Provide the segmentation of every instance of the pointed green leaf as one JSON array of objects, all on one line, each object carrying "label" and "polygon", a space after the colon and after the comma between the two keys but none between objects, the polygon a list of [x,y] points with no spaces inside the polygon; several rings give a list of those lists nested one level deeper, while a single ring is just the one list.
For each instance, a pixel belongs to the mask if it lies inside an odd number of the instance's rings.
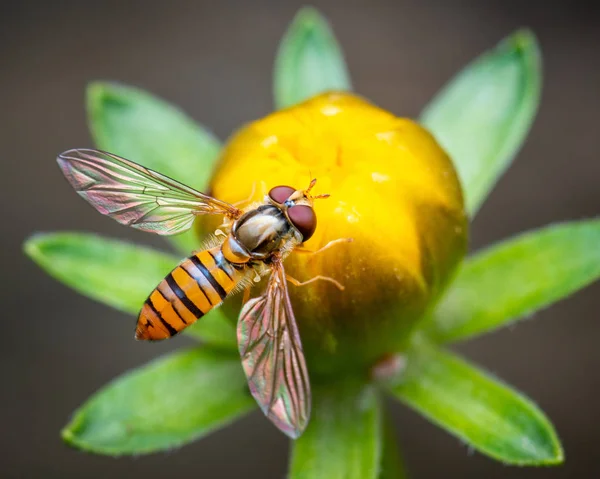
[{"label": "pointed green leaf", "polygon": [[[84,295],[120,310],[137,315],[147,296],[170,271],[180,262],[179,258],[150,249],[124,242],[104,238],[92,234],[76,233],[49,233],[35,235],[26,241],[24,248],[27,255],[52,276]],[[213,310],[194,325],[184,330],[210,343],[237,349],[235,332],[234,328],[219,310]],[[132,320],[132,335],[135,328]]]},{"label": "pointed green leaf", "polygon": [[456,76],[434,99],[423,112],[421,120],[432,132],[453,159],[463,186],[467,210],[471,216],[475,214],[499,178],[508,167],[526,137],[538,107],[541,87],[541,55],[535,36],[527,29],[515,33],[502,42],[493,50],[481,56]]},{"label": "pointed green leaf", "polygon": [[228,349],[238,351],[237,340],[237,334],[235,324],[228,319],[222,308],[215,308],[195,323],[184,330],[185,333],[194,337],[207,344],[214,346],[219,346]]},{"label": "pointed green leaf", "polygon": [[84,295],[125,312],[136,314],[149,294],[157,285],[180,261],[177,257],[133,244],[105,238],[93,234],[64,232],[65,233],[47,233],[34,235],[26,241],[24,248],[27,255],[53,277]]},{"label": "pointed green leaf", "polygon": [[460,340],[475,336],[511,323],[566,297],[600,278],[600,219],[559,224],[523,234],[493,246],[469,258],[462,266],[455,280],[432,314],[422,325],[428,335],[441,342]]},{"label": "pointed green leaf", "polygon": [[276,109],[286,108],[327,90],[351,90],[350,80],[341,49],[326,19],[315,9],[311,7],[304,7],[298,12],[281,41],[275,61],[274,72],[274,93]]},{"label": "pointed green leaf", "polygon": [[186,444],[228,424],[254,408],[256,404],[247,390],[245,378],[237,355],[229,354],[207,348],[199,348],[165,356],[118,378],[96,393],[76,412],[72,420],[62,431],[63,439],[70,445],[91,452],[116,456],[127,454],[143,454],[168,449]]},{"label": "pointed green leaf", "polygon": [[404,462],[400,450],[393,424],[388,414],[384,414],[382,449],[381,465],[378,479],[407,479],[408,476],[404,466]]},{"label": "pointed green leaf", "polygon": [[540,409],[532,402],[499,381],[449,352],[445,352],[423,343],[410,352],[407,358],[407,368],[401,381],[391,388],[392,394],[406,404],[482,453],[508,464],[525,465],[551,465],[563,462],[563,452],[558,438],[553,427]]},{"label": "pointed green leaf", "polygon": [[329,479],[334,478],[357,479],[378,478],[382,451],[382,436],[383,432],[379,398],[373,388],[351,382],[337,383],[313,387],[313,407],[310,422],[305,432],[293,444],[289,479]]},{"label": "pointed green leaf", "polygon": [[[215,137],[174,106],[139,89],[121,85],[97,82],[90,85],[87,94],[87,104],[90,128],[98,148],[124,157],[166,175],[191,187],[202,190],[207,186],[212,169],[220,150],[220,143]],[[170,238],[183,252],[189,253],[200,245],[193,230]]]}]

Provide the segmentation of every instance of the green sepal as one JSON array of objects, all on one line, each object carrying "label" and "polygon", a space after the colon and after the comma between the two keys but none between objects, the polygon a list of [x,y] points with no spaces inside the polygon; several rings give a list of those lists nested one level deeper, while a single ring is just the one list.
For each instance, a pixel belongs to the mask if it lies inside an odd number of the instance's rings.
[{"label": "green sepal", "polygon": [[600,278],[600,219],[569,222],[553,225],[519,235],[487,248],[469,258],[461,267],[456,278],[432,314],[420,326],[426,335],[438,342],[447,342],[467,339],[510,324],[552,304],[566,297]]},{"label": "green sepal", "polygon": [[[195,122],[178,108],[140,89],[113,83],[96,82],[89,85],[87,92],[87,106],[90,130],[98,148],[119,155],[165,175],[200,191],[207,187],[214,165],[221,148],[219,140],[211,133]],[[200,247],[200,242],[193,228],[187,232],[169,238],[182,253],[187,254]]]},{"label": "green sepal", "polygon": [[519,30],[501,42],[497,47],[478,58],[451,80],[426,107],[421,116],[421,121],[433,134],[453,159],[463,187],[467,212],[473,217],[500,177],[508,167],[525,140],[538,108],[542,81],[540,49],[533,33],[528,30]]},{"label": "green sepal", "polygon": [[237,355],[204,347],[174,353],[153,361],[116,379],[96,393],[79,408],[70,422],[62,431],[62,437],[69,445],[86,451],[113,456],[150,453],[182,446],[230,423],[257,406],[246,387],[246,380]]},{"label": "green sepal", "polygon": [[382,454],[382,416],[380,400],[375,389],[360,383],[349,380],[340,381],[325,385],[321,384],[313,385],[313,402],[311,418],[307,429],[293,444],[288,479],[329,479],[334,478],[357,479],[375,479],[379,477]]},{"label": "green sepal", "polygon": [[391,382],[389,389],[392,395],[436,424],[480,452],[506,464],[537,466],[560,464],[563,460],[563,450],[554,428],[544,414],[533,402],[489,374],[477,368],[454,354],[422,342],[407,353],[407,368],[397,382]]},{"label": "green sepal", "polygon": [[391,418],[388,413],[384,410],[383,419],[383,425],[382,448],[380,464],[380,469],[378,479],[407,479],[408,475],[405,467],[404,462]]},{"label": "green sepal", "polygon": [[[24,243],[24,252],[49,274],[56,279],[86,296],[125,312],[137,315],[147,297],[159,283],[181,260],[173,255],[162,253],[152,249],[121,241],[105,238],[92,234],[64,232],[39,234],[33,236]],[[219,309],[215,309],[183,331],[209,343],[231,349],[237,349],[235,328]],[[131,333],[133,338],[135,326],[132,318]]]},{"label": "green sepal", "polygon": [[326,19],[313,7],[304,7],[297,14],[281,40],[275,61],[274,70],[274,91],[275,105],[277,109],[286,108],[303,101],[317,94],[330,90],[351,90],[351,83],[341,48],[336,39]]}]

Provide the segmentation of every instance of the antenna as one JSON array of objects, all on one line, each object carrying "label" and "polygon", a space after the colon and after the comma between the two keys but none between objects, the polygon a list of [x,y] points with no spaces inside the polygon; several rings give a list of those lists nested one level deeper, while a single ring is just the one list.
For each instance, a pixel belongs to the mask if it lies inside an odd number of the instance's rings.
[{"label": "antenna", "polygon": [[[305,196],[309,196],[309,194],[312,189],[315,185],[317,181],[317,178],[313,178],[310,183],[308,188],[304,191]],[[330,194],[318,194],[320,195],[311,196],[312,199],[324,199],[330,197]]]}]

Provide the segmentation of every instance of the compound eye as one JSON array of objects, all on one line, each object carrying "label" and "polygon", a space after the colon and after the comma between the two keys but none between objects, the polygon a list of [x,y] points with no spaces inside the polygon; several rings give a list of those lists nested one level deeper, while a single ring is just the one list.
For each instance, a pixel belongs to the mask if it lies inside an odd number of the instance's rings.
[{"label": "compound eye", "polygon": [[301,234],[303,238],[303,241],[307,241],[313,234],[317,225],[317,220],[316,215],[312,207],[305,205],[298,205],[290,207],[287,211],[288,217],[293,225]]},{"label": "compound eye", "polygon": [[276,186],[269,191],[269,196],[275,203],[282,204],[296,191],[294,188],[287,186]]}]

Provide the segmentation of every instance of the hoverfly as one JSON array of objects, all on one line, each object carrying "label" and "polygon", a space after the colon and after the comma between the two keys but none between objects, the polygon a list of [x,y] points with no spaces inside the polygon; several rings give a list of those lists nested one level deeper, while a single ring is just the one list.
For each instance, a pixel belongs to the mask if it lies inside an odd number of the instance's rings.
[{"label": "hoverfly", "polygon": [[[303,285],[316,279],[327,279],[343,289],[338,281],[319,276],[302,284],[284,274],[283,259],[313,235],[317,222],[312,201],[330,195],[310,195],[316,181],[312,180],[306,190],[298,190],[289,186],[277,186],[271,189],[263,202],[242,209],[204,194],[161,174],[113,154],[91,149],[73,149],[60,154],[57,160],[64,175],[77,192],[97,210],[123,224],[137,229],[162,235],[179,234],[189,229],[198,215],[211,214],[224,216],[222,236],[216,245],[195,253],[175,267],[148,296],[140,311],[135,334],[138,340],[159,340],[170,338],[222,303],[228,296],[243,289],[247,292],[253,281],[270,274],[265,291],[261,296],[246,301],[240,313],[237,329],[238,346],[250,390],[263,412],[279,429],[292,438],[297,438],[304,430],[310,417],[311,395],[309,380],[299,333],[288,294],[287,280]],[[322,250],[342,239],[330,242]]]}]

